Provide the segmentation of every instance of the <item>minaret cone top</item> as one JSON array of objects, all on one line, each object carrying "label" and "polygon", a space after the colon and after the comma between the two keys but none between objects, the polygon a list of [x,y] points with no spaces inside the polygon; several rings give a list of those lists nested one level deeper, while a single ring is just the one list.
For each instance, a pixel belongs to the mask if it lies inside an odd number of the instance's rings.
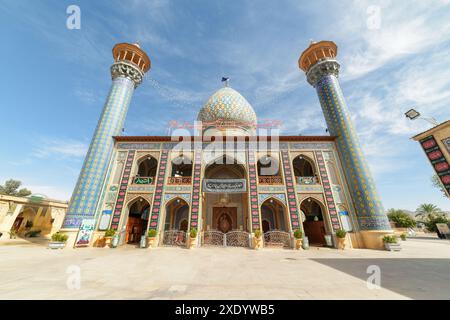
[{"label": "minaret cone top", "polygon": [[114,46],[112,52],[114,58],[116,62],[120,61],[124,61],[132,64],[136,66],[144,73],[150,69],[151,65],[151,61],[147,54],[141,49],[139,44],[119,43]]},{"label": "minaret cone top", "polygon": [[326,59],[332,59],[336,57],[337,53],[337,45],[332,41],[327,41],[313,42],[312,40],[309,46],[301,55],[298,61],[299,67],[301,69],[305,72],[308,72],[310,68],[320,61]]}]

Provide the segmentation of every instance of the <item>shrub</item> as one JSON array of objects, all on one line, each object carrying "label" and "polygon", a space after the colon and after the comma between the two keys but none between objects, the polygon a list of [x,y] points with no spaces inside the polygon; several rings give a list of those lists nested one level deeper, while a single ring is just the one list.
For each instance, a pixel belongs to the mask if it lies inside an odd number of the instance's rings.
[{"label": "shrub", "polygon": [[300,229],[296,229],[298,230],[295,230],[294,235],[295,239],[301,239],[303,235]]},{"label": "shrub", "polygon": [[416,226],[416,222],[414,218],[404,211],[402,210],[390,209],[388,212],[388,216],[389,220],[395,222],[398,227],[407,228],[412,228]]},{"label": "shrub", "polygon": [[150,238],[152,238],[156,237],[157,233],[158,232],[154,229],[150,229],[148,232],[147,236]]},{"label": "shrub", "polygon": [[68,236],[65,234],[59,233],[61,232],[58,232],[54,233],[51,237],[52,241],[57,242],[66,242],[68,240]]},{"label": "shrub", "polygon": [[407,234],[406,233],[402,233],[400,236],[400,237],[402,241],[406,241]]},{"label": "shrub", "polygon": [[394,235],[387,235],[383,237],[383,241],[384,243],[395,244],[397,243],[397,237]]},{"label": "shrub", "polygon": [[197,229],[195,228],[191,228],[190,231],[190,237],[192,238],[196,238],[197,236]]},{"label": "shrub", "polygon": [[336,231],[336,236],[339,238],[345,238],[347,232],[344,230],[340,229]]},{"label": "shrub", "polygon": [[431,232],[438,232],[438,230],[436,226],[437,223],[442,223],[446,224],[450,222],[449,221],[445,215],[446,214],[439,214],[441,215],[433,216],[429,217],[427,221],[425,221],[425,225],[427,229]]},{"label": "shrub", "polygon": [[262,233],[260,229],[256,229],[254,232],[254,234],[256,238],[260,238],[262,235]]},{"label": "shrub", "polygon": [[105,231],[105,235],[103,236],[108,237],[112,237],[115,235],[116,231],[113,229],[109,229]]}]

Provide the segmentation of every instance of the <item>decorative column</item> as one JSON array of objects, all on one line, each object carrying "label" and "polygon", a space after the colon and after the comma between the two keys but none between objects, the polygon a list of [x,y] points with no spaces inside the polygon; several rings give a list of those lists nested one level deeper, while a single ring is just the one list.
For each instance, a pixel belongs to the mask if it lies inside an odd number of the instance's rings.
[{"label": "decorative column", "polygon": [[343,167],[356,210],[359,227],[365,246],[369,248],[383,248],[381,239],[383,235],[392,232],[388,219],[377,193],[371,174],[361,149],[359,141],[354,129],[338,79],[340,65],[335,59],[337,52],[337,45],[331,41],[322,41],[317,43],[312,43],[302,54],[299,60],[299,66],[306,74],[308,83],[316,89],[330,134],[336,136],[336,147],[341,158]]},{"label": "decorative column", "polygon": [[96,128],[69,205],[62,229],[77,229],[85,218],[95,218],[99,201],[113,152],[114,143],[113,136],[121,135],[127,113],[134,90],[142,81],[145,73],[150,69],[150,60],[145,52],[141,50],[138,44],[122,43],[115,45],[112,51],[115,62],[111,67],[112,85]]}]

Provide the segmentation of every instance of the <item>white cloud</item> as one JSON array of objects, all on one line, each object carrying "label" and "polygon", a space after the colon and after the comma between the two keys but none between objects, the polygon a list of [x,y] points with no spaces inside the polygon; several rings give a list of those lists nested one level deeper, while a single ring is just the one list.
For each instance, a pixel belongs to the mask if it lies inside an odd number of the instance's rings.
[{"label": "white cloud", "polygon": [[77,141],[72,139],[50,138],[42,138],[40,143],[35,146],[33,150],[32,155],[38,158],[48,158],[52,157],[63,158],[74,158],[79,159],[84,157],[87,152],[88,146],[85,142]]},{"label": "white cloud", "polygon": [[25,185],[24,187],[32,191],[33,194],[41,194],[48,198],[63,201],[69,201],[70,198],[73,190],[72,188],[68,189],[61,188],[60,186],[37,185],[36,185]]}]

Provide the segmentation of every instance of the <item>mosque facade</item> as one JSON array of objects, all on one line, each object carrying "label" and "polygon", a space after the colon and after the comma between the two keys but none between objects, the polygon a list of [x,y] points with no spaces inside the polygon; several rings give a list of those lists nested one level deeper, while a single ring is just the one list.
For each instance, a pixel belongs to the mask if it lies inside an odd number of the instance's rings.
[{"label": "mosque facade", "polygon": [[327,123],[329,135],[319,136],[282,136],[259,133],[256,113],[245,97],[228,85],[213,93],[200,110],[192,132],[182,130],[169,136],[121,136],[126,115],[134,91],[144,79],[144,74],[151,68],[151,60],[138,44],[120,43],[113,48],[114,63],[111,67],[112,85],[88,151],[67,211],[61,231],[69,235],[69,246],[77,246],[81,232],[87,228],[91,232],[81,242],[85,245],[95,245],[108,229],[115,230],[119,240],[117,245],[138,244],[151,228],[158,232],[155,246],[189,246],[189,230],[197,229],[197,246],[228,246],[253,247],[256,229],[262,232],[263,247],[293,248],[293,233],[300,229],[311,246],[336,246],[336,230],[345,230],[350,247],[383,249],[382,236],[392,232],[361,149],[338,79],[340,66],[336,59],[337,45],[330,41],[313,42],[301,55],[298,63],[308,82],[316,91]]}]

